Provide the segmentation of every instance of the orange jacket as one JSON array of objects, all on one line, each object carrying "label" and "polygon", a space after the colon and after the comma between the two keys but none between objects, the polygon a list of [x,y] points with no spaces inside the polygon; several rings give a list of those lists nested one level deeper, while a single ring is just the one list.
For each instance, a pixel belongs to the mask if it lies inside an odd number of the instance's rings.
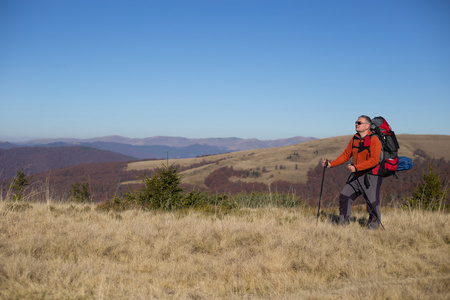
[{"label": "orange jacket", "polygon": [[359,133],[355,134],[349,143],[344,151],[339,157],[329,163],[334,167],[343,164],[353,157],[353,165],[355,166],[357,175],[365,174],[373,168],[379,163],[382,146],[379,138],[375,135],[371,135],[371,131],[369,134],[363,138],[360,137]]}]

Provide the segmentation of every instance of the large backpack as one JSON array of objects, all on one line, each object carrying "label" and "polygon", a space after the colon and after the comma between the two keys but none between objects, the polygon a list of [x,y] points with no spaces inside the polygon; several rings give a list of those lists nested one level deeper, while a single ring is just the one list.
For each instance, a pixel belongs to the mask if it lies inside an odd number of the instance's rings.
[{"label": "large backpack", "polygon": [[377,135],[382,145],[382,150],[380,156],[380,162],[372,171],[373,174],[378,176],[387,177],[395,174],[398,169],[399,162],[398,151],[400,147],[394,132],[391,128],[387,121],[383,117],[379,116],[372,119],[371,129],[372,134]]}]

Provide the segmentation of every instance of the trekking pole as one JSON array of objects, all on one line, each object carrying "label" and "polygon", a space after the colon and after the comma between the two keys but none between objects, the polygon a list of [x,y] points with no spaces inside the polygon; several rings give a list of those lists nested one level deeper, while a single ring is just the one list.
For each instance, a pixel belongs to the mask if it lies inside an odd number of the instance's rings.
[{"label": "trekking pole", "polygon": [[373,207],[370,201],[366,196],[366,194],[361,184],[357,178],[356,180],[363,194],[364,200],[365,198],[366,202],[375,216],[377,221],[380,226],[381,224],[382,229],[385,230],[385,229],[376,211]]},{"label": "trekking pole", "polygon": [[318,205],[318,210],[316,224],[317,226],[318,222],[318,221],[320,213],[321,197],[322,197],[323,185],[324,181],[325,169],[327,168],[328,164],[328,160],[326,159],[324,164],[322,176],[321,185],[319,200]]}]

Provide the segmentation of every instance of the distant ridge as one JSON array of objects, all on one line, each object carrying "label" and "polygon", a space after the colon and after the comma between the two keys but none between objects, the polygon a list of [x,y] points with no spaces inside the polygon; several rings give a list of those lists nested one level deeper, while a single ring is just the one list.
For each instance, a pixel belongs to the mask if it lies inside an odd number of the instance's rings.
[{"label": "distant ridge", "polygon": [[[302,137],[300,136],[289,138],[271,140],[245,139],[233,137],[221,138],[202,138],[192,139],[181,137],[158,136],[143,138],[129,138],[116,135],[112,135],[110,136],[100,137],[85,139],[61,138],[55,139],[38,139],[23,143],[27,145],[48,144],[61,142],[68,144],[80,144],[101,142],[133,145],[140,146],[147,146],[162,145],[174,147],[184,147],[191,146],[196,144],[201,145],[207,145],[219,147],[223,147],[229,150],[237,149],[240,150],[251,150],[255,146],[262,148],[283,146],[296,144],[317,139],[313,137]],[[242,149],[242,147],[246,147],[248,149]]]},{"label": "distant ridge", "polygon": [[63,138],[53,139],[37,139],[22,143],[13,144],[9,143],[0,143],[0,149],[9,149],[15,147],[37,147],[87,146],[98,149],[110,151],[141,159],[165,158],[169,151],[169,158],[191,158],[201,156],[248,150],[288,146],[314,140],[314,137],[296,137],[272,140],[244,139],[232,137],[226,138],[208,138],[192,139],[180,137],[159,136],[144,138],[130,138],[114,135],[109,136],[84,139]]},{"label": "distant ridge", "polygon": [[0,142],[0,149],[9,149],[17,147],[17,145],[12,143],[1,141]]}]

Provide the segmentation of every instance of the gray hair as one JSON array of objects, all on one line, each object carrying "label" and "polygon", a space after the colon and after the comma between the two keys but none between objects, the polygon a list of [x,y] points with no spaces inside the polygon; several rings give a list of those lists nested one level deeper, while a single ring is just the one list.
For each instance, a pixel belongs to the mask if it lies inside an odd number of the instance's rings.
[{"label": "gray hair", "polygon": [[370,117],[366,115],[362,115],[358,117],[358,119],[361,118],[365,118],[367,123],[372,124],[372,121]]}]

